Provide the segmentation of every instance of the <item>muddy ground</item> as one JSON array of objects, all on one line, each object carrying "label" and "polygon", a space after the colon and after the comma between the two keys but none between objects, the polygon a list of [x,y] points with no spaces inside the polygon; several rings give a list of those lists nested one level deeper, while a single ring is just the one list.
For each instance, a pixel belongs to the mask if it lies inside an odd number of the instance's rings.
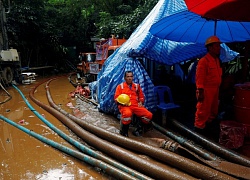
[{"label": "muddy ground", "polygon": [[[63,153],[45,144],[24,132],[1,120],[0,121],[0,180],[23,180],[30,179],[49,180],[56,180],[97,179],[110,179],[110,178],[98,170],[87,164]],[[11,100],[1,105],[0,112],[1,115],[20,125],[41,135],[54,141],[71,148],[75,149],[48,127],[38,118],[31,112],[18,92],[12,87],[8,87],[7,90],[12,96]],[[68,81],[67,77],[51,82],[51,91],[53,97],[57,103],[70,112],[72,112],[72,110],[68,103],[74,103],[74,100],[69,97],[68,94],[75,89]],[[46,79],[37,77],[37,80],[31,84],[21,85],[17,86],[22,92],[28,100],[29,102],[37,111],[58,128],[70,136],[74,137],[62,123],[30,100],[29,95],[30,90],[35,87],[38,83],[42,82]],[[48,104],[44,88],[44,84],[37,89],[35,93],[35,97],[45,104]],[[4,101],[7,97],[5,92],[1,90],[1,101]]]},{"label": "muddy ground", "polygon": [[[105,174],[99,169],[66,154],[46,144],[4,121],[0,119],[0,180],[22,179],[57,180],[98,179],[114,179]],[[111,132],[119,134],[119,121],[115,117],[103,114],[98,111],[97,107],[91,104],[69,96],[69,93],[74,91],[75,87],[69,83],[67,76],[61,76],[54,80],[50,84],[50,91],[54,102],[68,112],[71,113],[85,121],[105,129]],[[28,107],[16,89],[12,87],[5,88],[13,98],[7,102],[0,105],[0,114],[3,116],[16,123],[45,137],[75,150],[77,149],[64,140],[39,119]],[[47,82],[48,77],[37,77],[35,81],[30,84],[21,84],[17,86],[22,92],[28,100],[32,107],[55,126],[72,138],[79,140],[74,134],[57,119],[40,107],[35,104],[29,97],[29,92],[39,84],[43,82]],[[162,139],[169,139],[155,130],[148,131],[141,137],[136,137],[132,135],[133,126],[130,126],[129,138],[141,141],[156,147],[159,147]],[[35,90],[35,98],[47,105],[48,105],[45,89],[45,83],[44,83]],[[7,99],[6,93],[1,89],[1,102]],[[183,113],[182,116],[187,117],[188,114]]]},{"label": "muddy ground", "polygon": [[[92,166],[66,154],[46,144],[4,121],[0,119],[0,180],[24,179],[57,180],[98,179],[114,179],[105,174],[99,169]],[[69,83],[67,76],[57,78],[50,83],[50,91],[54,102],[68,112],[74,114],[82,120],[103,128],[111,132],[119,134],[119,121],[114,117],[99,112],[96,106],[78,99],[70,97],[69,93],[74,91],[75,87]],[[12,99],[1,105],[0,114],[9,120],[17,124],[56,142],[75,150],[77,149],[64,140],[39,119],[29,108],[22,97],[14,87],[11,86],[6,88],[7,92],[11,95]],[[29,96],[30,91],[34,89],[39,83],[46,82],[49,78],[37,77],[35,81],[30,84],[21,84],[17,86],[27,99],[30,104],[35,110],[56,127],[73,138],[79,140],[74,134],[57,119],[32,101]],[[146,133],[141,137],[136,137],[132,135],[133,126],[131,126],[129,132],[130,138],[138,140],[157,147],[160,145],[159,140],[167,138],[157,131],[153,130]],[[44,83],[36,89],[34,96],[42,103],[49,105],[45,91],[45,83]],[[5,91],[1,90],[1,102],[4,102],[8,97]],[[79,108],[81,111],[77,111]]]}]

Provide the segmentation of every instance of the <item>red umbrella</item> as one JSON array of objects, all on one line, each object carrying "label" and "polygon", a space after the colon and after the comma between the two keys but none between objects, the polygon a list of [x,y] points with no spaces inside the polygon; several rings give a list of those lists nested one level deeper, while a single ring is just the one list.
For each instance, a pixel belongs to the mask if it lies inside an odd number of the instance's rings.
[{"label": "red umbrella", "polygon": [[185,2],[189,10],[204,17],[213,19],[217,19],[235,21],[250,21],[250,0],[185,0]]},{"label": "red umbrella", "polygon": [[[234,21],[241,21],[250,22],[250,0],[185,0],[188,9],[193,12],[207,18]],[[243,81],[246,81],[246,79],[248,71],[248,60],[249,54],[248,52],[250,48],[250,43],[248,40],[246,43],[246,55],[244,59],[243,72]]]}]

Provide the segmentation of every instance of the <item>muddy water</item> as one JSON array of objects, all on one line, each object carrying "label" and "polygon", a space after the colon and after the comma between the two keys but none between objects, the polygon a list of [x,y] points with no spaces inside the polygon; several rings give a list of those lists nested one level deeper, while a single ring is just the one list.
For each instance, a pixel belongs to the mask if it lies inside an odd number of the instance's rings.
[{"label": "muddy water", "polygon": [[[0,180],[24,180],[28,179],[51,180],[60,180],[97,179],[110,179],[110,177],[102,174],[94,168],[83,162],[65,154],[60,151],[49,146],[2,120],[0,120]],[[0,114],[5,117],[18,124],[43,136],[70,148],[75,149],[50,129],[37,117],[31,112],[18,92],[12,87],[8,87],[7,90],[11,95],[12,99],[5,103],[0,105]],[[75,89],[68,81],[66,76],[55,81],[52,97],[56,100],[56,102],[69,111],[73,111],[66,104],[72,101],[67,94]],[[58,120],[30,100],[29,95],[30,90],[34,88],[38,84],[46,80],[38,77],[32,84],[22,85],[17,86],[29,101],[30,104],[42,115],[49,121],[62,131],[71,136],[66,127]],[[43,85],[39,87],[35,93],[35,97],[40,101],[46,104],[48,104]],[[0,94],[0,102],[4,101],[7,97],[5,92],[1,89]]]},{"label": "muddy water", "polygon": [[[102,173],[95,168],[58,150],[51,147],[9,124],[2,120],[0,120],[0,180],[24,180],[28,179],[49,180],[67,180],[90,179],[88,180],[99,179],[104,180],[112,178]],[[101,113],[92,105],[86,103],[83,105],[79,102],[69,97],[69,93],[76,89],[69,82],[67,76],[59,77],[50,83],[50,89],[51,95],[55,103],[64,109],[73,114],[73,107],[78,107],[84,114],[76,114],[79,116],[83,116],[81,119],[115,133],[119,134],[119,122],[115,119],[106,116]],[[8,87],[7,90],[13,98],[9,101],[0,105],[0,114],[5,117],[18,124],[43,136],[54,141],[70,148],[76,149],[69,144],[50,129],[38,118],[31,112],[18,92],[12,87]],[[35,104],[29,97],[29,92],[37,85],[41,82],[47,82],[48,79],[39,78],[31,84],[23,85],[18,85],[18,87],[22,92],[36,111],[42,115],[55,126],[69,136],[76,139],[76,137],[57,119]],[[146,132],[142,137],[136,137],[131,134],[132,127],[131,126],[129,133],[131,139],[135,139],[144,142],[153,146],[159,146],[163,139],[168,139],[167,137],[154,130]],[[45,83],[44,83],[35,90],[35,98],[48,105],[45,89]],[[0,103],[7,99],[6,93],[2,90],[0,90]]]}]

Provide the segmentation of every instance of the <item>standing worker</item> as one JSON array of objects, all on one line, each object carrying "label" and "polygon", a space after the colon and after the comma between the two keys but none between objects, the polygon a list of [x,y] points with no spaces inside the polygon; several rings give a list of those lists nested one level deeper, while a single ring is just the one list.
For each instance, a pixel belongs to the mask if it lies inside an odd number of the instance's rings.
[{"label": "standing worker", "polygon": [[138,127],[133,131],[133,135],[138,136],[142,135],[142,126],[141,122],[145,124],[150,124],[151,122],[152,117],[152,113],[146,109],[143,105],[145,101],[145,98],[141,88],[140,85],[133,82],[133,75],[132,71],[126,71],[124,75],[125,82],[122,83],[117,86],[116,91],[114,97],[115,100],[118,105],[118,108],[121,114],[121,119],[120,123],[121,125],[120,130],[120,134],[124,136],[128,137],[128,133],[129,125],[132,121],[132,118],[133,114],[140,118],[140,122],[138,123]]},{"label": "standing worker", "polygon": [[195,115],[195,121],[194,123],[195,131],[204,135],[206,131],[205,129],[207,124],[212,122],[216,118],[218,113],[219,99],[219,89],[221,82],[222,71],[221,64],[219,57],[220,53],[220,48],[221,40],[216,36],[211,36],[206,40],[205,45],[208,51],[206,55],[198,61],[196,73],[196,91],[197,103],[196,107],[197,109]]}]

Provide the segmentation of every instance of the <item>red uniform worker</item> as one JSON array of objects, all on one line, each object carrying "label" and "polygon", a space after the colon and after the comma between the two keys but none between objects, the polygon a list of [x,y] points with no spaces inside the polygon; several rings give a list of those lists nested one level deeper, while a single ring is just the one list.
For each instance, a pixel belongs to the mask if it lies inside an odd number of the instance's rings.
[{"label": "red uniform worker", "polygon": [[[145,124],[149,124],[152,118],[152,113],[146,109],[143,105],[145,101],[143,92],[139,84],[133,83],[133,74],[131,71],[127,71],[124,76],[125,82],[122,83],[117,86],[114,98],[118,105],[118,108],[121,114],[121,125],[120,134],[124,136],[128,136],[128,132],[129,126],[132,120],[132,115],[134,114],[141,119],[141,121]],[[139,124],[135,131],[133,133],[134,135],[139,136],[142,132],[142,126]],[[123,95],[127,95],[127,97],[125,96]]]},{"label": "red uniform worker", "polygon": [[204,57],[200,59],[197,66],[196,75],[196,86],[197,88],[196,93],[198,102],[196,106],[197,110],[195,114],[195,124],[194,122],[195,130],[198,132],[204,133],[204,128],[206,127],[206,123],[210,122],[217,117],[218,112],[219,98],[219,89],[221,82],[222,70],[219,58],[220,52],[220,44],[221,42],[218,37],[212,36],[207,39],[205,45],[207,47],[208,53]]}]

